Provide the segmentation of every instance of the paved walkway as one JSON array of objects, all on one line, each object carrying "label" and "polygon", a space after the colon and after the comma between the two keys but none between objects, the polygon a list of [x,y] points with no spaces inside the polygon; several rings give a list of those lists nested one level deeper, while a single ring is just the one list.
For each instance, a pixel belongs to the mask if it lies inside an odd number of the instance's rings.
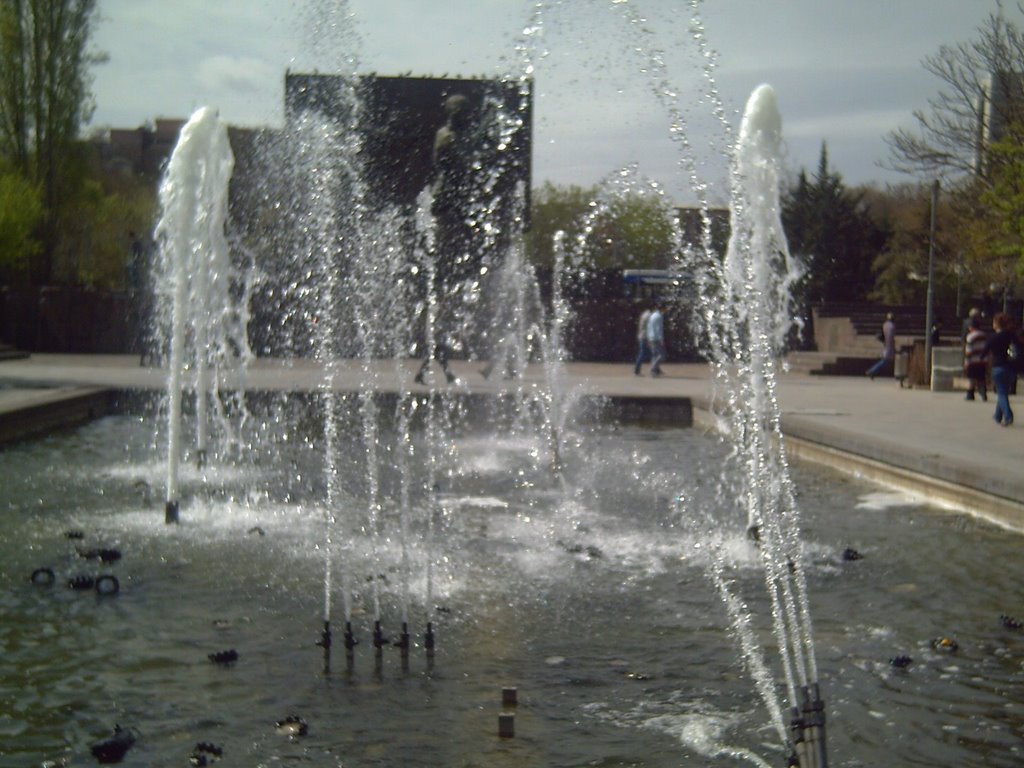
[{"label": "paved walkway", "polygon": [[[779,395],[788,447],[793,454],[926,496],[930,500],[975,513],[1024,532],[1024,403],[1020,397],[1010,399],[1019,414],[1018,426],[1003,429],[992,422],[993,402],[966,402],[962,393],[901,389],[894,380],[845,377],[820,377],[794,373],[779,376]],[[162,389],[165,378],[163,371],[139,367],[137,356],[38,355],[22,360],[0,362],[0,420],[22,414],[50,398],[66,399],[81,387],[81,394],[96,397],[96,389]],[[663,377],[633,376],[631,364],[569,363],[566,368],[566,384],[579,384],[592,393],[614,397],[646,399],[689,398],[698,409],[706,409],[711,392],[707,365],[666,365]],[[326,385],[325,369],[310,361],[261,360],[237,383],[253,390],[315,390]],[[344,361],[333,368],[333,387],[345,391],[355,390],[372,375],[375,387],[387,391],[418,387],[412,381],[419,363],[409,360],[396,367],[392,361],[379,361],[368,372],[358,362]],[[494,393],[512,386],[497,377],[486,380],[479,373],[480,365],[455,361],[451,367],[460,380],[452,387],[468,393]],[[543,371],[537,366],[528,371],[526,382],[543,383]],[[698,423],[709,423],[706,415],[698,411]]]}]

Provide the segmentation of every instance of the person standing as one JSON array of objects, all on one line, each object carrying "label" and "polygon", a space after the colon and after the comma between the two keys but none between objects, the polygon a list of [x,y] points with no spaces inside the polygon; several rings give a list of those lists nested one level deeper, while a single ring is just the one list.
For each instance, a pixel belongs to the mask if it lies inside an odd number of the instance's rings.
[{"label": "person standing", "polygon": [[885,371],[891,375],[895,358],[895,325],[893,313],[888,312],[878,337],[883,344],[883,350],[882,357],[867,370],[866,374],[871,379]]},{"label": "person standing", "polygon": [[961,327],[961,343],[965,343],[967,335],[972,328],[982,329],[982,314],[980,309],[976,307],[972,307],[969,311],[967,316],[964,320]]},{"label": "person standing", "polygon": [[661,364],[665,357],[664,324],[663,315],[660,306],[656,304],[647,321],[647,339],[651,352],[651,374],[656,377],[662,375]]},{"label": "person standing", "polygon": [[987,335],[981,327],[980,314],[969,316],[970,324],[964,340],[964,372],[969,381],[968,390],[964,399],[974,401],[976,392],[983,400],[987,400],[987,388],[986,384],[987,366],[985,356],[985,350]]},{"label": "person standing", "polygon": [[1006,312],[999,312],[993,319],[994,334],[986,341],[983,353],[991,359],[993,384],[996,391],[996,407],[993,418],[996,423],[1007,427],[1013,424],[1013,414],[1009,401],[1009,395],[1016,382],[1017,376],[1017,364],[1021,357],[1021,349],[1012,318]]},{"label": "person standing", "polygon": [[634,368],[635,375],[641,375],[641,371],[643,363],[651,359],[651,351],[647,339],[647,326],[651,313],[650,309],[645,308],[639,317],[637,329],[637,355]]}]

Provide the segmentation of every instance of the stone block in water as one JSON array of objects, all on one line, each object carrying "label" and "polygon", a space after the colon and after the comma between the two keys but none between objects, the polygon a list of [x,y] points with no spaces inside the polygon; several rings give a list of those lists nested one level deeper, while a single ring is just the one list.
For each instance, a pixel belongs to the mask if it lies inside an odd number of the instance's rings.
[{"label": "stone block in water", "polygon": [[307,735],[308,731],[308,725],[305,720],[296,715],[290,715],[282,720],[276,722],[275,728],[278,733],[293,738]]},{"label": "stone block in water", "polygon": [[35,569],[31,576],[31,581],[34,585],[41,586],[51,586],[55,581],[55,575],[52,569],[48,567],[43,567]]},{"label": "stone block in water", "polygon": [[86,575],[78,575],[80,576],[75,576],[68,580],[67,585],[70,589],[78,591],[93,589],[95,582],[93,577]]},{"label": "stone block in water", "polygon": [[223,749],[209,742],[198,742],[192,752],[189,758],[189,764],[198,768],[204,768],[221,759],[223,755]]},{"label": "stone block in water", "polygon": [[95,588],[98,594],[108,596],[117,595],[120,590],[120,585],[119,581],[115,576],[108,574],[98,576],[95,582]]},{"label": "stone block in water", "polygon": [[238,652],[233,649],[227,649],[229,650],[220,651],[208,654],[209,660],[216,664],[222,665],[226,666],[232,664],[238,660],[239,656]]},{"label": "stone block in water", "polygon": [[131,729],[124,729],[119,725],[115,725],[113,736],[92,746],[90,751],[100,764],[112,764],[121,762],[127,752],[134,744],[136,740],[136,733]]},{"label": "stone block in water", "polygon": [[93,560],[97,559],[107,564],[118,561],[122,556],[119,550],[111,548],[99,548],[83,549],[79,548],[77,551],[79,557],[89,560]]}]

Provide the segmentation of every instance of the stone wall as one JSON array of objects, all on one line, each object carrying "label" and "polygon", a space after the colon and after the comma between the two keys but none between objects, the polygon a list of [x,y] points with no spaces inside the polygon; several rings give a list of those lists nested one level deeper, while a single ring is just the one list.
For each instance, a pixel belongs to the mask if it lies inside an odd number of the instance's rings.
[{"label": "stone wall", "polygon": [[[139,354],[142,350],[146,308],[136,303],[125,292],[103,292],[74,288],[47,287],[31,289],[0,288],[0,340],[27,352],[86,354]],[[596,362],[632,362],[636,354],[636,324],[643,305],[633,299],[617,297],[576,298],[571,301],[574,319],[565,336],[571,360]],[[667,363],[697,360],[684,311],[669,309],[666,314]],[[254,309],[254,325],[250,327],[250,337],[261,334],[258,324],[280,326],[280,319]],[[260,345],[253,337],[254,348],[259,355],[280,356],[280,351]]]}]

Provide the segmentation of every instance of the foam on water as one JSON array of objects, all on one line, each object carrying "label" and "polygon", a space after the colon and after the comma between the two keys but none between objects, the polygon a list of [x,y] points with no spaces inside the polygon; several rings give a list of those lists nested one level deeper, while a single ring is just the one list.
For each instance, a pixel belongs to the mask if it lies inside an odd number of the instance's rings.
[{"label": "foam on water", "polygon": [[590,715],[620,727],[637,728],[666,734],[696,753],[708,758],[731,757],[764,768],[771,768],[772,764],[745,748],[730,746],[725,742],[730,731],[740,728],[749,715],[720,711],[700,699],[694,700],[689,691],[678,691],[667,696],[668,702],[645,702],[628,711],[618,711],[613,707],[602,702],[595,702],[585,707]]},{"label": "foam on water", "polygon": [[880,511],[907,506],[915,506],[921,503],[922,499],[906,492],[890,491],[876,491],[862,495],[858,500],[856,508]]}]

